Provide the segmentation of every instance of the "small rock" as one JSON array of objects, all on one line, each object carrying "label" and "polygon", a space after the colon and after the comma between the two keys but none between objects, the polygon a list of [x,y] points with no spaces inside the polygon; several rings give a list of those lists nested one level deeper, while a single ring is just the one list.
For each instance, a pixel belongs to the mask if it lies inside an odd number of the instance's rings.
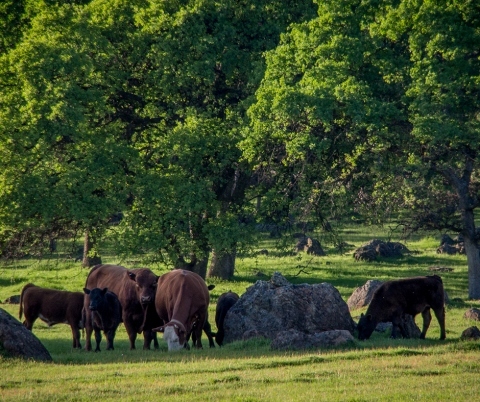
[{"label": "small rock", "polygon": [[469,328],[468,328],[462,332],[460,339],[463,340],[476,340],[480,339],[480,331],[477,326],[473,326]]}]

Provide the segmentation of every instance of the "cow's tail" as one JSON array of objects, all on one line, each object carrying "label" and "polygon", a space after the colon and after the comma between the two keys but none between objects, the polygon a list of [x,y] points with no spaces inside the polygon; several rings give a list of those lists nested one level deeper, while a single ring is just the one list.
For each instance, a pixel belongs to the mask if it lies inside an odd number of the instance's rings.
[{"label": "cow's tail", "polygon": [[19,315],[19,319],[21,319],[23,314],[23,300],[24,294],[27,289],[35,286],[35,285],[31,283],[27,283],[23,288],[21,292],[20,299]]}]

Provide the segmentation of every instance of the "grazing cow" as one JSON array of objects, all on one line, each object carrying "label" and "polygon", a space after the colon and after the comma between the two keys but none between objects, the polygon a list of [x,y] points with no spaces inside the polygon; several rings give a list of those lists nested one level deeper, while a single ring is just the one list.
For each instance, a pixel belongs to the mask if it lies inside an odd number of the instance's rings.
[{"label": "grazing cow", "polygon": [[84,323],[86,320],[86,315],[90,315],[90,317],[95,335],[96,345],[95,352],[100,351],[101,331],[103,331],[107,340],[107,350],[114,350],[114,346],[113,343],[116,331],[122,319],[122,307],[118,298],[117,295],[105,288],[102,289],[98,288],[90,289],[84,288],[84,293],[89,296],[90,304],[89,302],[88,311],[84,306],[83,311]]},{"label": "grazing cow", "polygon": [[237,293],[229,291],[230,292],[223,293],[218,299],[216,307],[216,311],[215,320],[217,328],[216,341],[219,346],[223,346],[223,340],[225,335],[224,328],[224,323],[226,315],[229,309],[238,301],[239,297]]},{"label": "grazing cow", "polygon": [[159,317],[165,324],[152,330],[163,333],[168,345],[168,350],[178,350],[185,346],[191,334],[195,348],[202,348],[201,337],[204,326],[207,319],[207,311],[210,297],[208,289],[203,279],[197,274],[193,272],[180,269],[176,269],[161,276],[158,282],[158,286],[155,301],[156,310]]},{"label": "grazing cow", "polygon": [[402,336],[407,337],[407,333],[404,326],[405,314],[408,314],[414,317],[421,312],[423,319],[423,328],[420,338],[424,339],[431,321],[431,317],[430,308],[432,308],[439,323],[441,331],[440,336],[441,340],[445,339],[445,321],[444,298],[444,291],[442,279],[436,275],[431,276],[407,278],[405,279],[388,281],[382,284],[375,292],[365,315],[362,314],[357,327],[358,331],[358,339],[364,340],[369,338],[379,322],[392,322],[393,325],[392,334],[393,339],[397,337],[397,328],[399,328]]},{"label": "grazing cow", "polygon": [[[107,288],[118,296],[122,309],[122,322],[123,322],[130,341],[130,350],[135,349],[135,341],[138,333],[144,332],[144,342],[143,349],[150,349],[150,344],[153,339],[155,348],[158,348],[158,342],[155,335],[152,331],[153,326],[159,325],[160,321],[156,315],[154,301],[158,278],[151,270],[146,268],[134,269],[130,269],[120,266],[105,264],[103,265],[97,265],[92,268],[86,280],[85,288],[90,289],[97,288]],[[93,328],[91,317],[87,315],[85,324],[87,345],[86,349],[91,351],[91,335]],[[90,303],[89,295],[85,295],[84,302],[84,308],[88,310]]]},{"label": "grazing cow", "polygon": [[60,323],[69,324],[72,330],[73,342],[73,348],[81,348],[80,339],[80,331],[83,327],[82,317],[83,295],[81,292],[73,292],[42,288],[30,283],[23,287],[20,297],[19,318],[21,319],[24,312],[25,318],[23,324],[28,330],[32,330],[33,325],[37,318],[39,318],[50,326]]}]

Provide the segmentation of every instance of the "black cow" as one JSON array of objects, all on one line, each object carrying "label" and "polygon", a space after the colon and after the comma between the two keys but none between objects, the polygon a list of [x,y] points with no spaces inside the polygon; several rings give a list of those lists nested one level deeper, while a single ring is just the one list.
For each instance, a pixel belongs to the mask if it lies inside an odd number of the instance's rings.
[{"label": "black cow", "polygon": [[393,326],[391,337],[396,338],[398,334],[397,329],[399,328],[403,337],[408,337],[405,327],[405,315],[408,314],[414,317],[421,312],[423,319],[423,328],[420,338],[424,339],[431,321],[431,317],[430,308],[432,308],[439,323],[441,331],[440,336],[441,340],[445,339],[445,321],[444,298],[444,291],[442,279],[438,275],[408,278],[404,279],[388,281],[382,284],[375,292],[365,315],[362,314],[357,327],[358,331],[358,339],[363,340],[368,339],[379,322],[392,322]]},{"label": "black cow", "polygon": [[217,328],[216,341],[219,346],[222,346],[225,333],[224,330],[224,321],[227,313],[230,308],[238,301],[239,297],[236,293],[230,291],[222,294],[219,298],[217,302],[215,320]]},{"label": "black cow", "polygon": [[89,302],[88,311],[84,306],[83,311],[84,323],[86,320],[86,315],[90,315],[90,317],[95,335],[96,345],[95,352],[100,351],[101,331],[103,331],[107,340],[107,350],[114,350],[114,345],[113,343],[116,331],[122,319],[122,307],[118,298],[117,295],[105,288],[102,289],[98,288],[90,289],[84,288],[84,293],[89,296]]}]

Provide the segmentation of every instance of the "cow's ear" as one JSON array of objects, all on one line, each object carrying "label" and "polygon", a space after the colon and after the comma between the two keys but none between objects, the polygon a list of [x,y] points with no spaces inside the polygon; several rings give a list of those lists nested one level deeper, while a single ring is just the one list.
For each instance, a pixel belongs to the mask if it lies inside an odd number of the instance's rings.
[{"label": "cow's ear", "polygon": [[161,332],[163,333],[165,329],[165,326],[159,326],[161,327],[153,328],[152,331],[155,332]]},{"label": "cow's ear", "polygon": [[109,288],[103,288],[102,293],[102,295],[105,295],[107,293],[108,289]]},{"label": "cow's ear", "polygon": [[83,290],[85,294],[88,294],[86,295],[90,294],[90,290],[86,288],[83,289]]},{"label": "cow's ear", "polygon": [[136,280],[136,276],[135,273],[131,272],[132,271],[127,271],[129,278],[134,281]]},{"label": "cow's ear", "polygon": [[211,284],[213,285],[208,285],[208,290],[210,291],[214,289],[215,287],[215,285]]}]

